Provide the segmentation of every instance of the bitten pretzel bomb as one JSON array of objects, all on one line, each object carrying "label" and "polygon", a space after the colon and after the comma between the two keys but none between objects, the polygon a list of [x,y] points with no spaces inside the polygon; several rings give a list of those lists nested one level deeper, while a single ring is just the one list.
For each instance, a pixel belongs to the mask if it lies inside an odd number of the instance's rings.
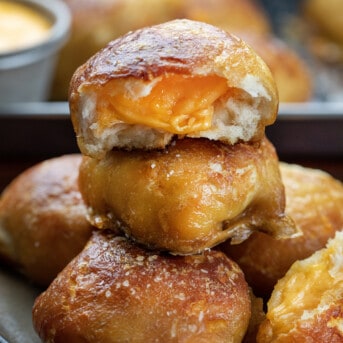
[{"label": "bitten pretzel bomb", "polygon": [[[76,252],[63,261],[65,266],[47,288],[36,300],[33,309],[33,325],[42,342],[96,342],[103,343],[132,342],[139,343],[162,342],[251,343],[256,341],[256,333],[260,343],[283,335],[283,328],[274,314],[278,312],[278,297],[288,285],[291,273],[277,287],[265,317],[262,298],[254,292],[263,288],[263,280],[254,277],[266,271],[268,294],[294,261],[305,256],[298,253],[299,245],[304,243],[306,256],[324,246],[328,238],[341,229],[342,216],[339,208],[343,198],[343,186],[327,174],[281,163],[273,145],[265,135],[265,128],[276,120],[279,100],[275,82],[267,65],[251,47],[238,37],[207,23],[186,19],[179,19],[132,31],[112,41],[76,70],[70,82],[69,97],[71,119],[82,156],[76,155],[63,158],[76,166],[71,185],[64,173],[47,174],[57,176],[56,189],[75,189],[82,214],[84,233],[76,234],[80,241]],[[5,191],[0,204],[6,225],[0,233],[0,247],[10,258],[15,239],[32,248],[32,239],[23,234],[30,224],[15,217],[27,212],[27,203],[20,197],[17,180]],[[38,185],[33,201],[53,198],[37,175],[27,193]],[[267,269],[268,256],[276,256],[279,245],[285,256],[271,269]],[[12,259],[26,269],[23,256]],[[305,191],[303,180],[311,178],[311,183]],[[34,203],[37,220],[43,215]],[[36,167],[44,170],[58,161]],[[21,180],[32,180],[30,171]],[[15,223],[23,228],[14,234]],[[54,201],[63,202],[63,192]],[[318,202],[322,205],[321,217],[317,210]],[[250,255],[244,252],[250,247],[255,253]],[[323,228],[322,237],[313,238]],[[269,248],[264,242],[277,242]],[[28,266],[27,275],[36,267]],[[15,202],[23,204],[22,209],[15,206]],[[320,199],[325,187],[329,190]]]}]

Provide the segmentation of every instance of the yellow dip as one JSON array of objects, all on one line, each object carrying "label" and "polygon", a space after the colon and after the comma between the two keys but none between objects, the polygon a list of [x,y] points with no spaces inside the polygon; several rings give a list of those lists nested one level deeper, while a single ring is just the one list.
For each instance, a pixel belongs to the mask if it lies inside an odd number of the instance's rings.
[{"label": "yellow dip", "polygon": [[19,2],[11,1],[4,1],[0,0],[0,53],[9,52],[15,50],[29,47],[44,41],[50,34],[51,23],[48,18],[34,8]]}]

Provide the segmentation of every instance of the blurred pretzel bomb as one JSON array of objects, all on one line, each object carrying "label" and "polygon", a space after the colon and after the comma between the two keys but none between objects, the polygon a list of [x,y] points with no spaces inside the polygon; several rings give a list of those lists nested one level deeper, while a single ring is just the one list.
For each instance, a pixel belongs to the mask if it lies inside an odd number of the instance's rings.
[{"label": "blurred pretzel bomb", "polygon": [[220,252],[212,250],[199,255],[183,256],[176,256],[145,250],[123,237],[115,236],[106,230],[97,230],[83,251],[60,273],[47,290],[36,299],[33,310],[33,324],[43,342],[134,342],[138,343],[153,342],[208,342],[217,343],[228,342],[237,343],[241,342],[248,326],[251,313],[250,296],[248,287],[242,272],[237,265]]},{"label": "blurred pretzel bomb", "polygon": [[166,250],[176,254],[198,253],[229,238],[236,243],[246,239],[252,231],[261,229],[279,239],[296,235],[298,231],[292,220],[284,214],[285,196],[280,174],[277,154],[273,146],[265,137],[265,127],[275,122],[278,106],[277,90],[271,72],[261,58],[239,38],[211,25],[185,19],[177,20],[131,32],[110,43],[77,69],[71,81],[69,100],[72,120],[80,149],[84,156],[80,169],[80,190],[87,206],[89,221],[98,228],[119,229],[134,240],[150,248]]},{"label": "blurred pretzel bomb", "polygon": [[343,59],[343,21],[342,16],[343,6],[343,2],[339,0],[305,0],[302,4],[302,20],[306,23],[305,42],[310,52],[315,56],[332,67],[336,64],[342,65]]},{"label": "blurred pretzel bomb", "polygon": [[299,237],[281,240],[277,240],[261,232],[255,232],[245,241],[237,246],[224,242],[220,247],[228,256],[238,263],[244,272],[247,280],[256,295],[268,298],[278,280],[283,277],[294,262],[308,257],[325,246],[329,238],[333,237],[337,231],[343,229],[343,184],[325,172],[317,169],[306,168],[293,164],[281,163],[280,168],[283,182],[285,186],[286,196],[286,212],[295,222],[303,234]]},{"label": "blurred pretzel bomb", "polygon": [[179,1],[180,6],[178,16],[179,19],[184,18],[192,20],[204,22],[221,28],[229,32],[254,32],[255,34],[264,35],[272,32],[271,24],[267,14],[259,1],[251,0],[213,0],[209,1],[199,0],[189,0],[187,1]]},{"label": "blurred pretzel bomb", "polygon": [[309,101],[312,97],[314,93],[314,84],[310,69],[300,55],[282,40],[270,34],[266,35],[257,34],[254,32],[237,32],[236,34],[252,47],[267,64],[271,71],[278,89],[279,101],[288,103],[292,102],[296,103]]},{"label": "blurred pretzel bomb", "polygon": [[79,191],[78,182],[78,171],[81,161],[81,155],[75,154],[53,158],[40,163],[28,169],[15,178],[6,188],[3,192],[0,199],[0,258],[2,262],[13,266],[33,282],[41,286],[48,286],[56,276],[83,248],[91,235],[92,228],[86,219],[86,208]]}]

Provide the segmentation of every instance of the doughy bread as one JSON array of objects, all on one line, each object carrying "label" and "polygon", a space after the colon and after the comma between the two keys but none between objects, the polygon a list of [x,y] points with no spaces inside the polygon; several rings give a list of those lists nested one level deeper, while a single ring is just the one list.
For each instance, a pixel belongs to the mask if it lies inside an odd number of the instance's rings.
[{"label": "doughy bread", "polygon": [[238,143],[233,146],[205,139],[184,138],[176,140],[163,151],[114,150],[101,160],[85,157],[80,168],[80,190],[89,211],[89,220],[98,228],[120,229],[135,240],[151,248],[171,251],[176,254],[189,254],[198,252],[211,247],[231,237],[234,241],[239,242],[247,238],[252,231],[261,229],[275,237],[289,237],[297,232],[292,221],[284,215],[284,188],[281,180],[277,156],[271,143],[266,139],[254,144]]},{"label": "doughy bread", "polygon": [[3,192],[0,199],[0,258],[3,263],[8,263],[12,265],[37,285],[47,286],[72,258],[82,250],[91,234],[91,226],[86,219],[86,209],[78,187],[78,171],[81,160],[81,155],[65,155],[42,162],[26,170],[11,182]]},{"label": "doughy bread", "polygon": [[33,324],[43,342],[93,342],[102,343],[133,342],[137,343],[156,342],[204,342],[220,343],[225,342],[240,343],[246,331],[251,314],[249,290],[240,269],[221,252],[207,251],[203,254],[184,257],[179,257],[148,251],[136,246],[122,237],[116,237],[105,231],[95,231],[91,239],[85,248],[58,276],[49,287],[35,302],[33,310]]},{"label": "doughy bread", "polygon": [[232,245],[228,242],[224,243],[220,248],[241,266],[248,282],[256,294],[268,298],[278,279],[284,276],[291,265],[297,260],[303,259],[325,246],[329,238],[334,236],[336,231],[343,228],[343,187],[342,183],[323,171],[303,167],[296,165],[281,163],[280,167],[282,179],[285,186],[286,198],[286,214],[292,218],[303,233],[302,236],[290,239],[276,240],[269,236],[260,232],[254,232],[244,243],[237,245]]},{"label": "doughy bread", "polygon": [[318,251],[305,260],[295,262],[287,273],[277,284],[268,303],[268,310],[266,314],[266,319],[260,326],[257,338],[257,343],[317,342],[339,343],[343,342],[343,330],[342,326],[343,316],[343,299],[342,295],[343,285],[343,232],[337,232],[335,238],[329,240],[327,247]]},{"label": "doughy bread", "polygon": [[276,87],[271,72],[259,56],[240,39],[208,24],[187,20],[175,20],[163,24],[145,28],[128,34],[110,43],[90,59],[76,71],[71,81],[69,101],[72,120],[81,152],[95,158],[101,158],[114,147],[131,149],[140,148],[146,149],[163,148],[170,143],[174,136],[204,137],[232,144],[242,141],[255,141],[263,138],[265,127],[275,122],[278,105],[278,99]]}]

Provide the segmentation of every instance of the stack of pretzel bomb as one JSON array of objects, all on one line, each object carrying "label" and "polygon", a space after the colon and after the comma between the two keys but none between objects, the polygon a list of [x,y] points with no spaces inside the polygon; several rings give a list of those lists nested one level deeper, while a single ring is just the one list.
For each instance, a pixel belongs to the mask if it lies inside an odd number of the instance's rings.
[{"label": "stack of pretzel bomb", "polygon": [[87,218],[95,230],[82,252],[69,263],[45,291],[37,298],[33,310],[33,325],[43,342],[241,342],[247,338],[256,318],[255,299],[240,267],[217,247],[222,243],[239,244],[257,232],[282,240],[298,237],[301,233],[294,221],[286,214],[285,191],[276,150],[265,135],[265,127],[275,121],[278,109],[278,95],[271,72],[261,58],[242,40],[209,24],[183,19],[141,29],[127,34],[111,42],[76,70],[70,85],[69,101],[72,121],[83,158],[79,170],[79,188],[87,208]]}]

